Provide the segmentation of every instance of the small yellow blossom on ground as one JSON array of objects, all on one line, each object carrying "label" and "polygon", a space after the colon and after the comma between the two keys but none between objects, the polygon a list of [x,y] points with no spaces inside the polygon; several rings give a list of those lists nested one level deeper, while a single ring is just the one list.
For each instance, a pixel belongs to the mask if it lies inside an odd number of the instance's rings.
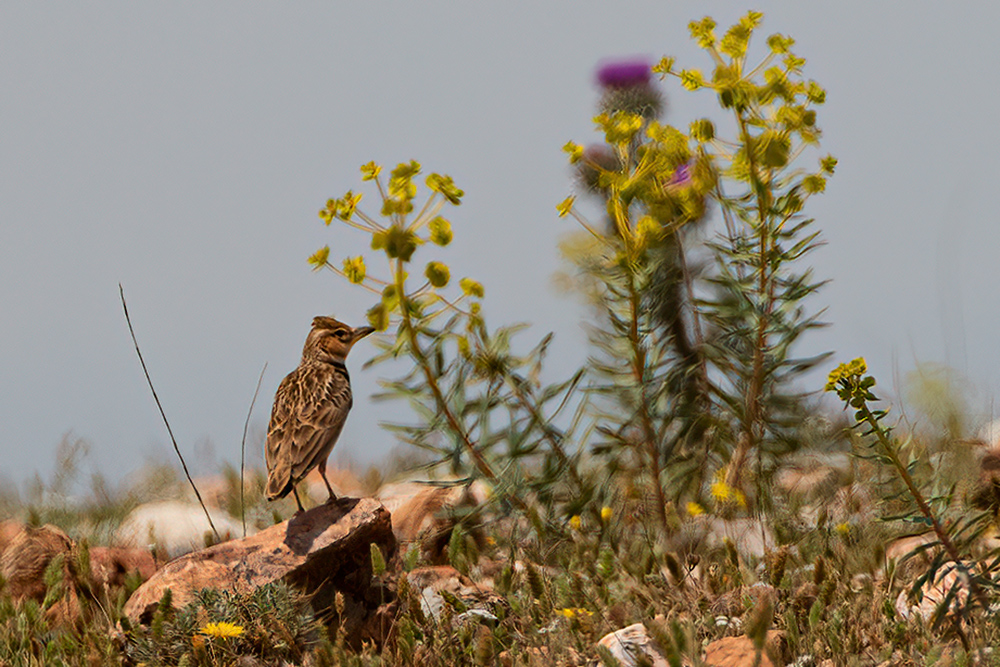
[{"label": "small yellow blossom on ground", "polygon": [[604,506],[601,510],[600,514],[602,521],[607,522],[612,518],[613,514],[612,510],[609,506]]},{"label": "small yellow blossom on ground", "polygon": [[496,545],[496,541],[494,537],[492,536],[487,536],[485,541],[488,546],[494,546]]},{"label": "small yellow blossom on ground", "polygon": [[841,523],[835,526],[835,530],[842,535],[847,536],[850,532],[851,529],[849,524],[845,522],[846,523]]},{"label": "small yellow blossom on ground", "polygon": [[691,516],[696,517],[704,514],[705,510],[698,503],[694,502],[688,502],[686,506],[687,513]]},{"label": "small yellow blossom on ground", "polygon": [[580,530],[582,526],[582,521],[580,515],[574,515],[569,519],[569,523],[571,527],[575,530]]},{"label": "small yellow blossom on ground", "polygon": [[564,608],[558,612],[568,619],[581,618],[590,618],[595,613],[584,608]]},{"label": "small yellow blossom on ground", "polygon": [[718,501],[723,502],[730,500],[734,490],[720,477],[711,485],[710,492],[712,497]]},{"label": "small yellow blossom on ground", "polygon": [[244,627],[226,622],[219,622],[217,623],[210,623],[204,626],[200,631],[200,633],[211,637],[224,638],[238,637],[243,633]]}]

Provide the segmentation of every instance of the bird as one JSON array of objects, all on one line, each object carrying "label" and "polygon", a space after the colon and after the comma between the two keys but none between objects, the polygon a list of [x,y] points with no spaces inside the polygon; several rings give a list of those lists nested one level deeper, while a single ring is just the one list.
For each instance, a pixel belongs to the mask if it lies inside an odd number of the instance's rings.
[{"label": "bird", "polygon": [[375,330],[371,327],[353,328],[331,317],[316,316],[306,340],[299,366],[283,379],[276,392],[267,434],[265,449],[267,472],[266,496],[270,502],[286,497],[290,492],[294,495],[300,513],[304,510],[295,486],[314,468],[318,468],[330,496],[327,502],[335,502],[337,498],[325,474],[328,456],[337,441],[353,403],[349,374],[345,363],[347,355],[355,343]]}]

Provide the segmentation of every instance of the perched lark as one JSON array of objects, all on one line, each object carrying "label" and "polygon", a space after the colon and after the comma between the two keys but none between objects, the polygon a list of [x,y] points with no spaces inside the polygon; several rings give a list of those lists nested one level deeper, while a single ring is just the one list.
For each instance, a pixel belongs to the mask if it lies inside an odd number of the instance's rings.
[{"label": "perched lark", "polygon": [[327,459],[340,434],[352,404],[350,380],[345,363],[346,356],[355,342],[374,331],[371,327],[352,328],[330,317],[314,317],[312,328],[306,339],[300,365],[281,382],[276,394],[266,440],[266,461],[268,472],[266,495],[271,501],[285,497],[291,491],[294,495],[300,512],[304,509],[294,486],[317,466],[333,501],[336,497],[325,474]]}]

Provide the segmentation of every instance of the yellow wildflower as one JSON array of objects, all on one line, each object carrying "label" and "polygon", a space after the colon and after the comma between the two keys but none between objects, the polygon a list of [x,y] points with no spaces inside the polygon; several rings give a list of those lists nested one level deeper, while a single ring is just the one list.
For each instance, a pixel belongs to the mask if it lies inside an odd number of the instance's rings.
[{"label": "yellow wildflower", "polygon": [[434,173],[429,176],[426,180],[427,186],[433,191],[439,193],[453,205],[458,205],[464,195],[464,191],[456,187],[451,177]]},{"label": "yellow wildflower", "polygon": [[364,281],[366,274],[366,268],[364,260],[362,256],[358,256],[354,258],[348,258],[343,261],[343,271],[349,281],[356,284],[360,284]]},{"label": "yellow wildflower", "polygon": [[340,205],[337,211],[337,216],[343,220],[349,220],[353,215],[362,197],[361,193],[354,194],[353,191],[348,191],[340,202]]},{"label": "yellow wildflower", "polygon": [[835,526],[835,531],[844,536],[849,535],[851,529],[848,523],[844,522],[839,524]]},{"label": "yellow wildflower", "polygon": [[562,150],[570,155],[570,163],[574,164],[580,160],[584,153],[584,148],[580,145],[570,141],[564,145]]},{"label": "yellow wildflower", "polygon": [[375,179],[379,174],[381,170],[381,166],[372,161],[364,165],[360,168],[363,175],[362,180],[366,181]]},{"label": "yellow wildflower", "polygon": [[558,612],[568,619],[581,618],[588,618],[594,615],[595,613],[584,608],[563,608]]},{"label": "yellow wildflower", "polygon": [[602,521],[607,522],[612,518],[613,512],[611,508],[607,506],[603,506],[601,510],[600,514]]},{"label": "yellow wildflower", "polygon": [[835,391],[837,382],[843,379],[853,376],[862,376],[867,370],[866,362],[863,357],[859,357],[848,363],[843,363],[839,365],[829,374],[826,389],[828,391]]},{"label": "yellow wildflower", "polygon": [[484,288],[482,284],[476,281],[466,277],[461,279],[459,284],[462,290],[466,295],[474,297],[483,298],[484,296]]},{"label": "yellow wildflower", "polygon": [[571,195],[564,200],[557,206],[557,210],[559,214],[559,217],[564,217],[569,214],[572,208],[575,201],[575,196]]},{"label": "yellow wildflower", "polygon": [[696,517],[704,514],[705,510],[701,506],[701,505],[695,502],[688,502],[686,506],[687,513],[692,517]]},{"label": "yellow wildflower", "polygon": [[711,485],[710,492],[713,498],[720,502],[727,502],[733,496],[734,489],[728,485],[724,479],[721,476]]},{"label": "yellow wildflower", "polygon": [[199,633],[212,637],[221,638],[230,638],[239,636],[243,633],[244,627],[226,622],[219,622],[217,623],[210,623],[204,626]]},{"label": "yellow wildflower", "polygon": [[447,285],[450,279],[450,271],[446,264],[435,261],[427,263],[425,274],[430,284],[436,288],[441,288]]},{"label": "yellow wildflower", "polygon": [[579,531],[582,526],[582,521],[580,515],[573,515],[569,521],[570,526],[575,530]]},{"label": "yellow wildflower", "polygon": [[451,227],[450,222],[441,216],[437,216],[428,223],[429,237],[432,242],[440,246],[447,246],[451,241],[453,237],[453,233]]},{"label": "yellow wildflower", "polygon": [[330,252],[329,246],[322,248],[308,258],[308,262],[317,270],[325,266],[328,260]]}]

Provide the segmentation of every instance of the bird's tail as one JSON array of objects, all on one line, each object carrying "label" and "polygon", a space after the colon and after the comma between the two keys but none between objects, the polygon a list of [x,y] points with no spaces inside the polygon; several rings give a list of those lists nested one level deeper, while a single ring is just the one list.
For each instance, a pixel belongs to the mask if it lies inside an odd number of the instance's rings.
[{"label": "bird's tail", "polygon": [[265,492],[266,497],[270,501],[274,501],[285,497],[291,492],[292,487],[290,470],[285,466],[277,466],[269,472]]}]

